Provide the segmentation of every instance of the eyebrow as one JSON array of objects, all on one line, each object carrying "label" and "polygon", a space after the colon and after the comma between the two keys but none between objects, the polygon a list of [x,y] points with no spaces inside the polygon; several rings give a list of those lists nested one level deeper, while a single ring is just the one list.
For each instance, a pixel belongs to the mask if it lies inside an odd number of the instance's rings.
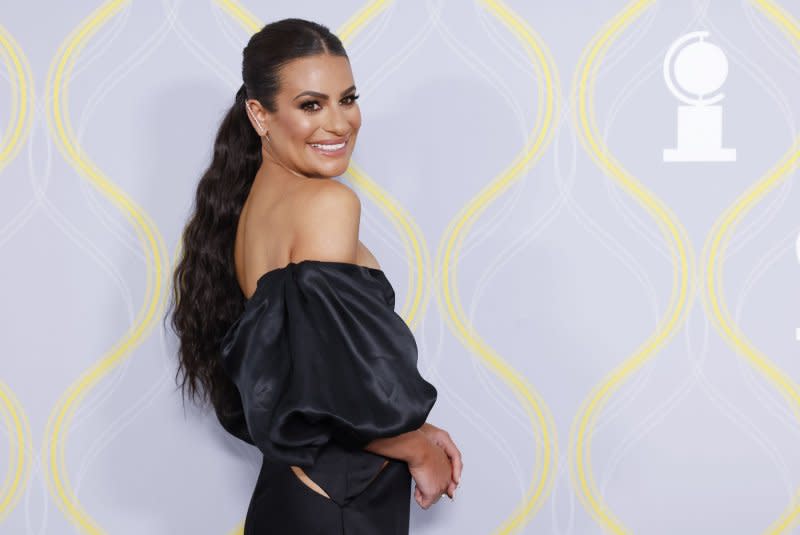
[{"label": "eyebrow", "polygon": [[[328,95],[314,91],[308,90],[300,93],[293,98],[293,101],[300,97],[304,95],[309,95],[314,96],[321,99],[329,99]],[[356,88],[355,84],[345,90],[340,94],[340,98],[344,96],[348,93]]]}]

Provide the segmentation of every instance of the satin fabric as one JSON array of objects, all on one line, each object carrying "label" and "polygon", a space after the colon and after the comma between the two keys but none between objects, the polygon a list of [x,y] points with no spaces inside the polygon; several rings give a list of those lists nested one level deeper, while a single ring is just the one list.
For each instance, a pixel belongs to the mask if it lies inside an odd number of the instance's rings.
[{"label": "satin fabric", "polygon": [[[246,304],[243,312],[222,339],[220,355],[224,369],[238,389],[241,398],[232,402],[230,410],[218,416],[225,430],[260,449],[264,455],[262,472],[280,467],[304,487],[287,465],[298,465],[331,496],[331,501],[308,488],[308,492],[359,517],[369,518],[369,511],[351,511],[353,503],[370,503],[375,512],[387,507],[364,495],[395,482],[394,500],[398,500],[396,486],[406,484],[402,500],[392,506],[407,516],[410,497],[410,479],[406,463],[394,460],[378,474],[385,458],[362,448],[372,440],[418,429],[425,421],[437,398],[437,389],[421,376],[417,368],[417,344],[405,321],[394,311],[395,293],[383,270],[344,262],[305,260],[264,273],[257,282],[257,288]],[[257,485],[248,515],[252,521],[254,505],[261,497]]]},{"label": "satin fabric", "polygon": [[321,496],[301,482],[286,464],[268,463],[265,458],[245,520],[244,535],[409,535],[410,507],[409,490],[412,483],[406,462],[391,460],[364,492],[342,507],[333,501]]}]

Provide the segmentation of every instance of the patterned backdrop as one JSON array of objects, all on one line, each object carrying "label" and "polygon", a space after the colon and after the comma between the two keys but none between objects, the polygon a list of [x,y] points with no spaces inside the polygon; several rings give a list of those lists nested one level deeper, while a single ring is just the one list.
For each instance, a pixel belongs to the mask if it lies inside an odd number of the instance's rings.
[{"label": "patterned backdrop", "polygon": [[427,511],[412,502],[412,534],[800,534],[800,194],[794,186],[800,154],[800,4],[789,0],[533,1],[460,0],[239,2],[231,0],[3,2],[0,11],[0,143],[3,357],[0,363],[0,532],[10,534],[239,534],[260,463],[260,451],[225,433],[209,409],[182,403],[175,381],[177,341],[162,323],[169,297],[169,278],[200,175],[210,161],[213,137],[240,84],[241,52],[250,35],[269,22],[289,16],[327,24],[348,47],[364,122],[350,167],[340,178],[362,197],[362,239],[382,265],[397,292],[397,308],[418,341],[420,371],[440,392],[429,421],[449,431],[463,453],[465,468],[455,501],[444,498]]}]

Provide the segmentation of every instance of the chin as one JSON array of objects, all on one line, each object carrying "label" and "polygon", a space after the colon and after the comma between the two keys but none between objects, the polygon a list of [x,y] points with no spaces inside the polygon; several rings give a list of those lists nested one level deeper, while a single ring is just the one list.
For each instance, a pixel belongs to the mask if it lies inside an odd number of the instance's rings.
[{"label": "chin", "polygon": [[332,163],[331,165],[327,166],[318,167],[317,170],[320,175],[333,177],[342,175],[346,172],[349,165],[349,159],[342,163],[343,162]]}]

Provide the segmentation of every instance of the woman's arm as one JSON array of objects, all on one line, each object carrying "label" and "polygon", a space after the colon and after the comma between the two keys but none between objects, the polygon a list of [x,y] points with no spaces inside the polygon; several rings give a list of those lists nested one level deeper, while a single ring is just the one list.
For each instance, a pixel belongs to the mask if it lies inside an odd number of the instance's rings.
[{"label": "woman's arm", "polygon": [[391,437],[387,437],[376,439],[367,444],[364,449],[382,456],[402,460],[411,464],[417,464],[422,462],[431,443],[429,439],[424,435],[420,428],[419,429]]},{"label": "woman's arm", "polygon": [[[418,467],[434,458],[431,454],[431,446],[442,449],[450,460],[451,480],[447,488],[448,495],[452,500],[460,480],[463,464],[462,455],[450,436],[445,430],[426,422],[419,429],[396,436],[377,439],[367,444],[364,449],[386,457],[390,457],[403,460],[409,464],[410,469]],[[431,500],[422,494],[418,483],[415,495],[417,502],[426,509]]]},{"label": "woman's arm", "polygon": [[428,428],[423,426],[418,429],[395,436],[376,439],[367,444],[364,449],[383,456],[402,460],[408,463],[410,473],[415,482],[415,499],[422,508],[426,509],[436,502],[445,494],[453,499],[457,484],[451,477],[452,465],[444,449],[432,441],[427,435]]}]

